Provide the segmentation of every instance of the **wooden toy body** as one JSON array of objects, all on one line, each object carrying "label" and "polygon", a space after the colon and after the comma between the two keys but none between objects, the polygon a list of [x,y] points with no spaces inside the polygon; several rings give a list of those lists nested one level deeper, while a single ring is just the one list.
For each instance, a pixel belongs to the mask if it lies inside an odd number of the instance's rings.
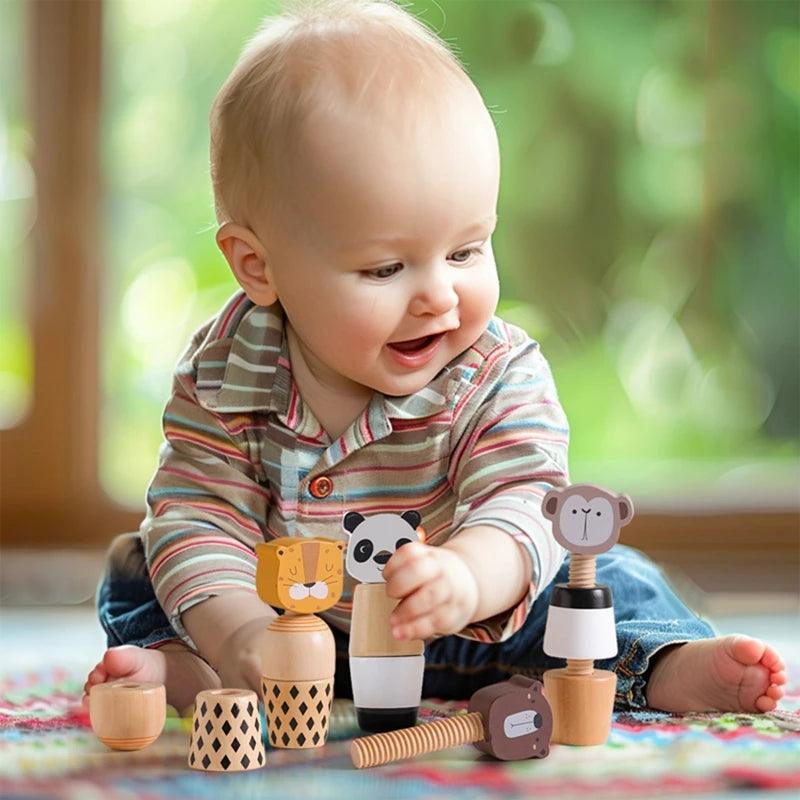
[{"label": "wooden toy body", "polygon": [[585,484],[549,491],[543,502],[543,514],[553,520],[553,534],[557,541],[571,551],[568,583],[555,586],[551,595],[544,641],[544,653],[568,660],[565,668],[546,671],[543,676],[545,693],[552,708],[554,720],[552,742],[574,745],[597,745],[606,742],[610,730],[616,687],[616,674],[593,668],[593,660],[613,657],[617,652],[616,630],[610,588],[596,584],[596,554],[607,550],[618,540],[620,528],[630,522],[634,508],[627,496],[614,494],[600,487]]},{"label": "wooden toy body", "polygon": [[362,583],[356,585],[353,596],[352,622],[349,649],[349,660],[354,703],[360,728],[369,731],[383,731],[415,725],[421,697],[424,668],[424,643],[420,640],[397,641],[391,634],[389,617],[399,601],[387,596],[384,583]]},{"label": "wooden toy body", "polygon": [[554,712],[554,721],[551,741],[555,743],[590,746],[605,743],[609,735],[617,682],[615,673],[591,668],[589,661],[588,669],[582,673],[569,667],[545,671],[543,678],[545,694]]},{"label": "wooden toy body", "polygon": [[593,659],[614,657],[618,651],[611,592],[609,587],[594,585],[594,556],[574,555],[570,584],[557,584],[552,590],[543,646],[546,654],[568,660],[566,668],[546,671],[543,676],[545,692],[554,714],[552,742],[573,745],[595,745],[604,743],[609,735],[616,688],[616,674],[593,668]]},{"label": "wooden toy body", "polygon": [[322,747],[327,739],[332,701],[336,654],[334,637],[327,624],[313,614],[296,614],[287,612],[271,622],[262,641],[262,689],[270,741],[276,747],[296,749]]},{"label": "wooden toy body", "polygon": [[257,695],[253,691],[238,689],[217,689],[200,691],[196,698],[188,763],[191,768],[203,771],[226,772],[247,771],[263,767],[265,763],[265,753],[262,737]]},{"label": "wooden toy body", "polygon": [[89,699],[91,725],[98,739],[110,749],[129,751],[142,749],[155,741],[163,730],[166,717],[166,704],[165,687],[161,684],[122,680],[93,685]]}]

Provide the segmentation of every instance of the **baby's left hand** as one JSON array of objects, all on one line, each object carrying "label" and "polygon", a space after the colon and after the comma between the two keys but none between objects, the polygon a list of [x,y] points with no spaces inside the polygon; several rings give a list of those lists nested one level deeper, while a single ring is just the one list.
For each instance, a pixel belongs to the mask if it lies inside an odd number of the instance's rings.
[{"label": "baby's left hand", "polygon": [[416,541],[404,545],[391,556],[383,572],[387,595],[401,600],[389,618],[395,639],[425,639],[435,635],[446,635],[459,631],[471,622],[479,601],[478,585],[474,575],[462,557],[452,550],[442,547],[433,547]]}]

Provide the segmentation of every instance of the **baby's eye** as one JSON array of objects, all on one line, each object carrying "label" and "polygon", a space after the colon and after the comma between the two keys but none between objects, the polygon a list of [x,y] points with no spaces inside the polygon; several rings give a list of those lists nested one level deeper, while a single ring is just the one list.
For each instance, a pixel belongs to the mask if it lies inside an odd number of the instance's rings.
[{"label": "baby's eye", "polygon": [[397,264],[386,265],[366,272],[366,274],[373,278],[382,279],[386,279],[393,276],[395,274],[402,268],[402,264]]},{"label": "baby's eye", "polygon": [[473,255],[475,256],[479,255],[483,252],[481,248],[467,248],[455,252],[451,255],[450,259],[456,263],[460,264],[464,264],[469,262]]}]

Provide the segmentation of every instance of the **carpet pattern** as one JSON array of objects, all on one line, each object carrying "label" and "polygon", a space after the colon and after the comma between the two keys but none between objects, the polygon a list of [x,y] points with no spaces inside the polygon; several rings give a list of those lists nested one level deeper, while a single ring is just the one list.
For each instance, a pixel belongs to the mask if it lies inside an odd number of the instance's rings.
[{"label": "carpet pattern", "polygon": [[[130,753],[110,752],[94,736],[79,701],[84,676],[61,668],[0,677],[0,797],[117,800],[183,798],[245,799],[304,798],[311,800],[375,798],[457,798],[464,800],[495,798],[616,798],[800,789],[800,688],[790,690],[777,712],[766,715],[726,714],[674,715],[656,712],[616,713],[609,741],[604,746],[588,748],[554,746],[547,759],[502,763],[485,756],[469,745],[371,770],[355,771],[349,759],[349,740],[359,733],[350,701],[334,701],[329,742],[324,748],[309,751],[267,750],[267,766],[259,771],[240,774],[204,774],[187,768],[190,720],[171,715],[159,740],[146,750]],[[466,703],[424,701],[420,714],[422,722],[461,712]]]}]

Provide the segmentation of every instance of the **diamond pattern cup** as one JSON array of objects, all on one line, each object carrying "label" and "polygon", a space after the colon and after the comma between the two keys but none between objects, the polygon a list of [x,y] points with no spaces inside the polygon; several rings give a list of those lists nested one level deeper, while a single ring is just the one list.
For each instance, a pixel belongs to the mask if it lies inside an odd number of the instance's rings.
[{"label": "diamond pattern cup", "polygon": [[275,747],[300,749],[321,747],[326,743],[333,697],[333,684],[332,680],[310,681],[278,681],[263,677],[262,688],[270,743]]},{"label": "diamond pattern cup", "polygon": [[188,762],[190,767],[203,771],[234,772],[258,769],[265,765],[265,751],[262,739],[257,695],[251,691],[235,689],[202,690],[196,698],[191,740]]}]

